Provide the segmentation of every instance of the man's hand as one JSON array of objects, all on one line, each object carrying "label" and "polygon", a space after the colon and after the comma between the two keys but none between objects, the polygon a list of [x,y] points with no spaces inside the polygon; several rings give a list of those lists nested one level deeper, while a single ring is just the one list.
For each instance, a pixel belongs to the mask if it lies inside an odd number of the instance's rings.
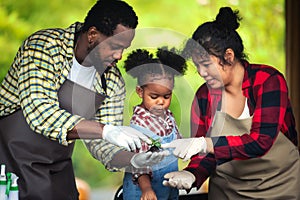
[{"label": "man's hand", "polygon": [[184,189],[189,190],[192,186],[192,185],[195,181],[196,180],[194,175],[191,172],[183,170],[181,171],[171,172],[164,175],[164,178],[169,180],[164,180],[163,183],[164,186],[168,186],[180,189]]},{"label": "man's hand", "polygon": [[120,126],[106,125],[103,127],[102,138],[104,139],[111,143],[116,145],[119,146],[124,147],[129,151],[136,151],[136,150],[141,148],[141,140],[145,141],[146,143],[151,144],[151,140],[146,136],[142,133],[133,128],[126,126]]},{"label": "man's hand", "polygon": [[190,138],[173,140],[172,142],[164,144],[162,144],[161,148],[175,148],[173,152],[174,155],[184,160],[185,161],[189,160],[192,156],[200,153],[203,154],[207,153],[207,145],[206,141],[204,137],[199,137],[195,138]]},{"label": "man's hand", "polygon": [[135,154],[131,159],[131,163],[133,167],[138,168],[143,168],[148,166],[152,166],[158,163],[164,159],[164,157],[169,155],[169,152],[167,151],[162,151],[158,152],[144,152]]}]

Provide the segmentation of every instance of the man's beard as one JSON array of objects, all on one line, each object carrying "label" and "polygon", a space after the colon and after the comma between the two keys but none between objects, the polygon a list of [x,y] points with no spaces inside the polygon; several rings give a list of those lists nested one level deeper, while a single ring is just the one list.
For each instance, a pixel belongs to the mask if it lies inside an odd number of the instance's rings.
[{"label": "man's beard", "polygon": [[99,51],[99,44],[96,44],[92,46],[89,46],[87,50],[88,52],[88,54],[86,58],[88,62],[91,66],[94,66],[96,70],[100,73],[103,73],[107,67],[106,65],[105,67],[101,59],[101,57]]}]

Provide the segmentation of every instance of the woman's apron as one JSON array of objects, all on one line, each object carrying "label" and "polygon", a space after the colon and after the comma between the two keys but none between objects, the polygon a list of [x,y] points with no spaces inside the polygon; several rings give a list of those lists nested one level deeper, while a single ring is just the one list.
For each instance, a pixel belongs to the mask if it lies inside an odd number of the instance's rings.
[{"label": "woman's apron", "polygon": [[[75,182],[71,157],[73,151],[74,143],[64,146],[55,141],[48,138],[31,130],[24,117],[21,109],[7,116],[0,118],[0,136],[1,140],[0,153],[0,163],[6,165],[6,171],[15,173],[18,176],[19,196],[21,200],[59,200],[78,199],[78,193]],[[92,118],[98,108],[105,97],[70,81],[66,80],[58,91],[58,99],[61,107],[71,113],[79,115],[88,119]]]},{"label": "woman's apron", "polygon": [[[262,157],[245,160],[234,160],[217,166],[216,171],[211,175],[209,183],[209,200],[234,200],[247,199],[286,200],[300,200],[300,168],[299,153],[297,147],[282,133],[280,131],[274,143],[269,151]],[[211,131],[211,136],[225,136],[229,134],[240,135],[250,132],[252,118],[242,119],[236,119],[225,113],[217,111],[215,118],[215,121]]]},{"label": "woman's apron", "polygon": [[[151,184],[152,188],[155,192],[158,199],[161,200],[177,200],[179,195],[178,189],[164,186],[162,183],[164,180],[164,174],[174,171],[178,171],[178,159],[170,152],[169,156],[167,156],[159,163],[151,167],[152,173],[152,177]],[[132,173],[125,173],[123,181],[123,196],[124,200],[139,200],[141,197],[141,190],[138,185],[133,183],[132,178]],[[148,129],[140,126],[131,124],[130,126],[141,132],[147,136],[155,140],[159,140],[162,144],[165,143],[169,143],[177,138],[177,132],[175,122],[173,117],[173,127],[174,127],[172,131],[169,135],[165,136],[159,136]]]}]

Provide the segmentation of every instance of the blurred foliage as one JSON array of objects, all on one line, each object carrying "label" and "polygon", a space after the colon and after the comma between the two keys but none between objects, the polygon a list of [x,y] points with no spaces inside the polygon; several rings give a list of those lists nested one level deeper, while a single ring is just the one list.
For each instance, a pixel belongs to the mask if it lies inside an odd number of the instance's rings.
[{"label": "blurred foliage", "polygon": [[[138,43],[138,40],[142,41],[149,48],[157,46],[156,40],[163,41],[178,40],[189,37],[198,26],[205,21],[214,19],[220,7],[225,6],[229,6],[240,11],[243,20],[238,31],[243,39],[245,48],[251,62],[268,64],[278,68],[281,72],[285,73],[285,48],[284,44],[285,38],[284,0],[181,0],[177,1],[171,0],[127,0],[128,3],[133,6],[139,18],[139,24],[137,30],[141,29],[141,36],[145,29],[150,28],[156,32],[158,38],[141,38],[134,41],[138,44],[134,47],[141,47]],[[22,41],[32,33],[40,29],[58,27],[66,27],[76,21],[83,21],[86,14],[95,1],[93,0],[84,0],[80,1],[72,0],[53,0],[49,1],[31,0],[0,0],[0,81],[3,79]],[[73,155],[75,175],[87,181],[93,188],[98,187],[115,187],[121,184],[122,180],[122,172],[108,172],[101,163],[90,156],[81,141],[77,141]],[[173,111],[181,132],[184,136],[189,136],[189,112],[192,96],[195,91],[203,81],[198,75],[193,65],[189,61],[189,67],[185,77],[176,79],[173,100],[170,109]],[[132,112],[132,107],[140,102],[134,91],[136,81],[125,74],[121,67],[127,86],[127,97],[124,115],[124,123],[128,124],[130,116]],[[187,163],[179,163],[182,168]],[[128,49],[125,56],[132,49]],[[118,65],[122,67],[122,60]],[[159,44],[162,45],[168,44],[168,42]]]}]

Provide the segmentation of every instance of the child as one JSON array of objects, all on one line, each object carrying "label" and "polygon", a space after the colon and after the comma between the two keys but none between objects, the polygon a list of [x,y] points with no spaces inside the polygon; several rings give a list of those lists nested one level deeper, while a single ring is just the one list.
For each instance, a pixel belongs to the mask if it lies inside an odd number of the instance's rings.
[{"label": "child", "polygon": [[[174,87],[174,76],[183,75],[186,69],[186,60],[177,54],[175,48],[169,50],[166,48],[159,48],[156,53],[157,58],[154,58],[153,54],[145,50],[139,49],[131,53],[125,62],[125,69],[128,74],[137,79],[136,93],[142,99],[142,103],[134,108],[134,112],[130,122],[131,126],[142,132],[152,139],[161,143],[167,143],[181,137],[171,111],[168,109],[170,105],[172,96],[172,91]],[[178,199],[179,194],[178,189],[162,186],[163,175],[169,172],[178,170],[178,160],[171,154],[152,168],[134,169],[132,173],[126,172],[124,176],[123,185],[123,198],[126,200],[138,200],[142,199],[161,200],[170,200]],[[143,142],[141,151],[148,151],[151,147]],[[155,149],[159,151],[160,148]],[[150,149],[153,151],[153,147]]]}]

